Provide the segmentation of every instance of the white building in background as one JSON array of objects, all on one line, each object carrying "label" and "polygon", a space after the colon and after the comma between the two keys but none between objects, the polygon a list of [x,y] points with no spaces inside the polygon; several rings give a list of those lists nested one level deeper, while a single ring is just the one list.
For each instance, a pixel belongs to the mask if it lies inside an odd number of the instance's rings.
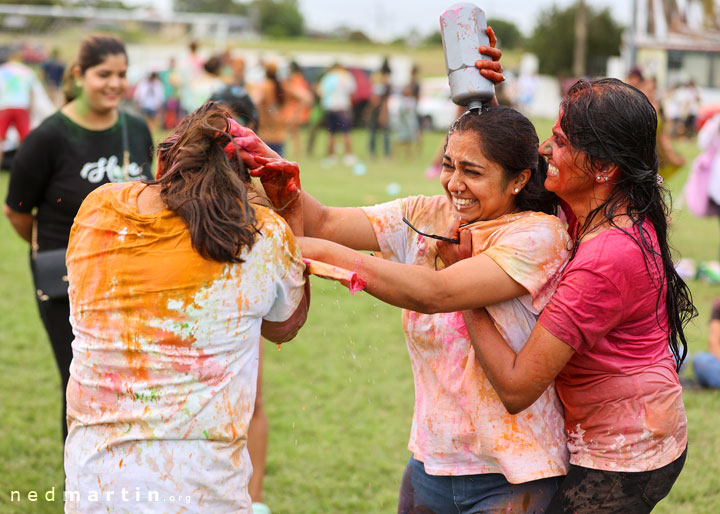
[{"label": "white building in background", "polygon": [[704,103],[720,102],[720,0],[633,0],[634,8],[631,26],[624,36],[624,51],[627,70],[633,65],[639,66],[645,75],[656,78],[660,90],[693,79],[701,91]]}]

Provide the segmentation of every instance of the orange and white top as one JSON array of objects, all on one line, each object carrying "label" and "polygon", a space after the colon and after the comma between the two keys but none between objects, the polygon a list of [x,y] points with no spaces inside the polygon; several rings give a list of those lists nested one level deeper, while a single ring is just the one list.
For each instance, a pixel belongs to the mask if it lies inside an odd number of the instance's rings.
[{"label": "orange and white top", "polygon": [[[461,312],[428,315],[403,309],[402,320],[414,375],[415,389],[415,405],[409,447],[416,459],[424,463],[426,472],[433,475],[464,475],[501,472],[512,484],[566,474],[568,461],[562,408],[553,386],[549,387],[533,405],[518,415],[508,413],[478,363]],[[471,226],[474,254],[482,253],[493,259],[506,273],[529,291],[528,295],[488,307],[488,311],[506,341],[517,351],[525,344],[541,310],[551,297],[569,256],[567,251],[568,235],[558,217],[534,212],[522,212],[503,216],[494,220],[477,222]],[[443,235],[452,222],[452,207],[445,196],[426,197],[418,196],[393,201],[364,209],[373,227],[384,256],[399,262],[441,269],[444,263],[437,257],[435,241],[417,234],[401,221],[404,215],[419,231]]]},{"label": "orange and white top", "polygon": [[261,232],[250,252],[245,247],[240,255],[244,263],[221,263],[204,259],[192,247],[189,232],[180,218],[167,209],[153,214],[139,214],[136,198],[145,185],[138,183],[104,185],[91,193],[83,203],[72,228],[67,255],[70,289],[71,319],[74,335],[71,376],[67,392],[69,433],[65,448],[66,489],[70,496],[65,512],[213,512],[249,512],[251,503],[247,488],[252,469],[246,447],[248,425],[255,401],[261,321],[283,321],[289,318],[302,300],[304,283],[302,258],[290,229],[278,215],[263,207],[255,207]]}]

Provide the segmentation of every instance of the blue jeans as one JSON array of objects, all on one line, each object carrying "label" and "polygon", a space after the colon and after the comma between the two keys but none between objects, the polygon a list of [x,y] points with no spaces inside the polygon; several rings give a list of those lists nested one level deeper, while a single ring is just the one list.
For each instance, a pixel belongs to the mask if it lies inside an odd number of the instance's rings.
[{"label": "blue jeans", "polygon": [[428,475],[425,471],[423,463],[411,457],[405,471],[399,497],[398,514],[470,514],[503,512],[544,513],[546,507],[562,482],[563,476],[549,478],[518,484],[510,484],[502,474],[484,474],[457,476],[438,476]]},{"label": "blue jeans", "polygon": [[705,352],[700,352],[695,355],[692,362],[696,378],[701,385],[709,388],[720,389],[720,360],[713,354]]}]

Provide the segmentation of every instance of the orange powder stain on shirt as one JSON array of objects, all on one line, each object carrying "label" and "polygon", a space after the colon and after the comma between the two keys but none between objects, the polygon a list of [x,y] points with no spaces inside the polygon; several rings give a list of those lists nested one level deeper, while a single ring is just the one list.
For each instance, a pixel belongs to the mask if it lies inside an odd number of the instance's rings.
[{"label": "orange powder stain on shirt", "polygon": [[[251,467],[244,449],[254,402],[258,345],[262,320],[283,321],[293,313],[303,295],[303,266],[300,253],[287,225],[269,209],[258,207],[256,213],[263,230],[251,252],[243,251],[244,264],[217,263],[203,258],[193,249],[186,226],[170,210],[142,216],[137,211],[136,198],[143,184],[105,185],[89,195],[78,213],[71,234],[67,260],[70,283],[71,320],[76,336],[73,346],[74,357],[67,394],[69,431],[65,452],[71,456],[92,456],[88,459],[70,458],[66,470],[68,489],[78,490],[78,478],[112,470],[111,487],[132,484],[140,471],[167,490],[186,491],[181,485],[189,475],[195,501],[204,500],[204,508],[192,503],[188,510],[213,512],[250,510],[250,500],[246,493]],[[68,512],[85,511],[80,506]]]}]

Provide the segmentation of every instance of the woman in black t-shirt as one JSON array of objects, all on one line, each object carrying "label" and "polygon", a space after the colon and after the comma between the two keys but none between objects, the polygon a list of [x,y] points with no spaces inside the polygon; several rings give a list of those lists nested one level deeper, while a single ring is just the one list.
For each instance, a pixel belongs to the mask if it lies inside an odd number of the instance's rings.
[{"label": "woman in black t-shirt", "polygon": [[[99,35],[87,38],[82,42],[76,62],[67,72],[65,94],[67,103],[30,133],[19,149],[13,164],[4,211],[16,232],[25,240],[32,243],[32,253],[66,248],[74,218],[83,200],[92,191],[104,183],[151,178],[152,138],[145,121],[117,109],[127,89],[127,57],[124,44],[114,37]],[[67,385],[72,354],[71,346],[73,335],[69,320],[70,310],[67,296],[49,298],[39,290],[36,260],[32,257],[31,262],[40,315],[51,342],[62,380],[63,394],[63,437],[67,434],[64,393]]]}]

